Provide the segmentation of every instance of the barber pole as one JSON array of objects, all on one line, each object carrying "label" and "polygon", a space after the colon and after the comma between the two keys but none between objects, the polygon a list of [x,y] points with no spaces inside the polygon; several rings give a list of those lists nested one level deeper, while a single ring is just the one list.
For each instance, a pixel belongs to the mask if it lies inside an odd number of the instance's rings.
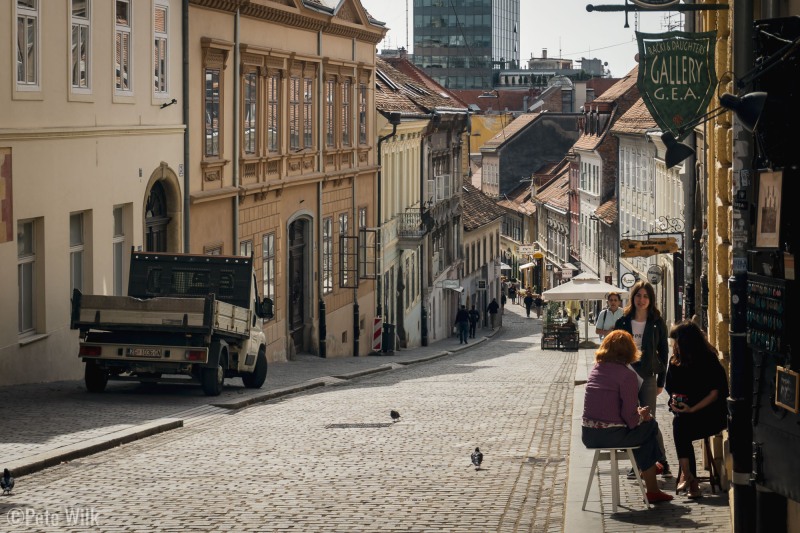
[{"label": "barber pole", "polygon": [[380,352],[382,348],[382,317],[374,317],[373,324],[373,333],[372,352]]}]

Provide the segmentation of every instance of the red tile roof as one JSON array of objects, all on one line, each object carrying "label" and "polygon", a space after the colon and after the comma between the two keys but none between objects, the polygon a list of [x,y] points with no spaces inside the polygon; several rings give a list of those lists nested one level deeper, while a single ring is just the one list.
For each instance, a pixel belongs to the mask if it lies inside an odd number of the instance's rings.
[{"label": "red tile roof", "polygon": [[614,224],[617,220],[618,209],[617,208],[617,197],[613,197],[602,204],[595,210],[595,214],[605,223],[609,225]]},{"label": "red tile roof", "polygon": [[616,133],[643,134],[649,130],[657,129],[657,125],[642,99],[640,98],[629,110],[618,119],[611,130]]},{"label": "red tile roof", "polygon": [[380,58],[376,58],[376,68],[378,72],[376,79],[375,98],[376,106],[380,111],[414,114],[428,114],[437,109],[453,109],[462,111],[466,114],[466,105],[451,95],[432,80],[425,83],[417,77],[413,78],[395,68],[392,64],[410,64],[406,59],[397,58],[391,63]]},{"label": "red tile roof", "polygon": [[470,184],[464,183],[462,193],[462,220],[465,231],[472,231],[496,220],[504,215],[504,211],[493,201],[481,191]]},{"label": "red tile roof", "polygon": [[568,210],[569,204],[569,167],[565,166],[561,172],[552,180],[541,187],[535,197],[535,201],[539,202],[547,206],[563,211]]},{"label": "red tile roof", "polygon": [[499,147],[521,130],[536,120],[542,113],[523,113],[509,123],[499,132],[485,143],[482,148],[490,149]]}]

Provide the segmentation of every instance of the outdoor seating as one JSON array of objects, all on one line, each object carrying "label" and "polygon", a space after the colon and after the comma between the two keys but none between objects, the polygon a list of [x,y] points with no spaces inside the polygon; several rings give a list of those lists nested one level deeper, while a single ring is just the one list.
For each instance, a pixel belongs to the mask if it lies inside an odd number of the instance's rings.
[{"label": "outdoor seating", "polygon": [[585,510],[589,494],[594,477],[596,473],[599,475],[599,461],[610,461],[611,465],[611,472],[610,472],[612,492],[612,512],[616,514],[619,503],[619,475],[618,459],[629,459],[633,469],[641,491],[643,500],[647,508],[651,508],[647,499],[646,490],[633,454],[633,450],[638,448],[638,446],[634,447],[618,448],[613,449],[605,448],[587,448],[594,451],[594,456],[591,468],[583,502],[582,510]]},{"label": "outdoor seating", "polygon": [[555,323],[551,323],[544,326],[541,342],[541,349],[558,349],[568,351],[578,350],[579,344],[579,334],[576,328]]}]

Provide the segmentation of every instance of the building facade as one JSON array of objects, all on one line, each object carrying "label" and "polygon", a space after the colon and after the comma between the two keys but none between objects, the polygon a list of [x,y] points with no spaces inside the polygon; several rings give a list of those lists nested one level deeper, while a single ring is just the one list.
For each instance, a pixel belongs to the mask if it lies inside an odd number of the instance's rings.
[{"label": "building facade", "polygon": [[414,38],[414,63],[446,89],[489,89],[492,85],[492,69],[519,68],[520,20],[520,0],[414,0],[413,18]]},{"label": "building facade", "polygon": [[0,10],[0,25],[9,36],[0,45],[0,71],[6,72],[6,82],[0,85],[0,185],[4,230],[0,239],[0,264],[5,265],[2,292],[6,296],[0,328],[0,385],[81,378],[77,332],[70,330],[70,305],[73,288],[86,293],[123,295],[127,290],[128,263],[131,250],[182,251],[185,223],[183,169],[184,126],[182,114],[181,33],[181,1],[167,0],[148,2],[81,0],[58,2],[15,0]]},{"label": "building facade", "polygon": [[372,331],[371,319],[375,314],[375,271],[368,248],[377,246],[364,230],[376,227],[377,181],[374,114],[375,46],[386,32],[382,25],[370,17],[357,0],[285,2],[266,0],[245,3],[191,0],[189,15],[189,89],[193,123],[204,126],[190,128],[189,152],[192,252],[252,255],[257,259],[261,296],[273,299],[275,317],[266,327],[268,360],[284,360],[301,351],[324,356],[367,355],[370,343],[361,341]]}]

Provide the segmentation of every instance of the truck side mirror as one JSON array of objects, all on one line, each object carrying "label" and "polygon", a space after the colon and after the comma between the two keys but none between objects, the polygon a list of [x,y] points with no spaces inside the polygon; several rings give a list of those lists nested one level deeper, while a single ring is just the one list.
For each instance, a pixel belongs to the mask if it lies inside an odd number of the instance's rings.
[{"label": "truck side mirror", "polygon": [[265,297],[261,304],[261,317],[267,319],[272,319],[274,315],[273,314],[273,302],[271,298]]}]

